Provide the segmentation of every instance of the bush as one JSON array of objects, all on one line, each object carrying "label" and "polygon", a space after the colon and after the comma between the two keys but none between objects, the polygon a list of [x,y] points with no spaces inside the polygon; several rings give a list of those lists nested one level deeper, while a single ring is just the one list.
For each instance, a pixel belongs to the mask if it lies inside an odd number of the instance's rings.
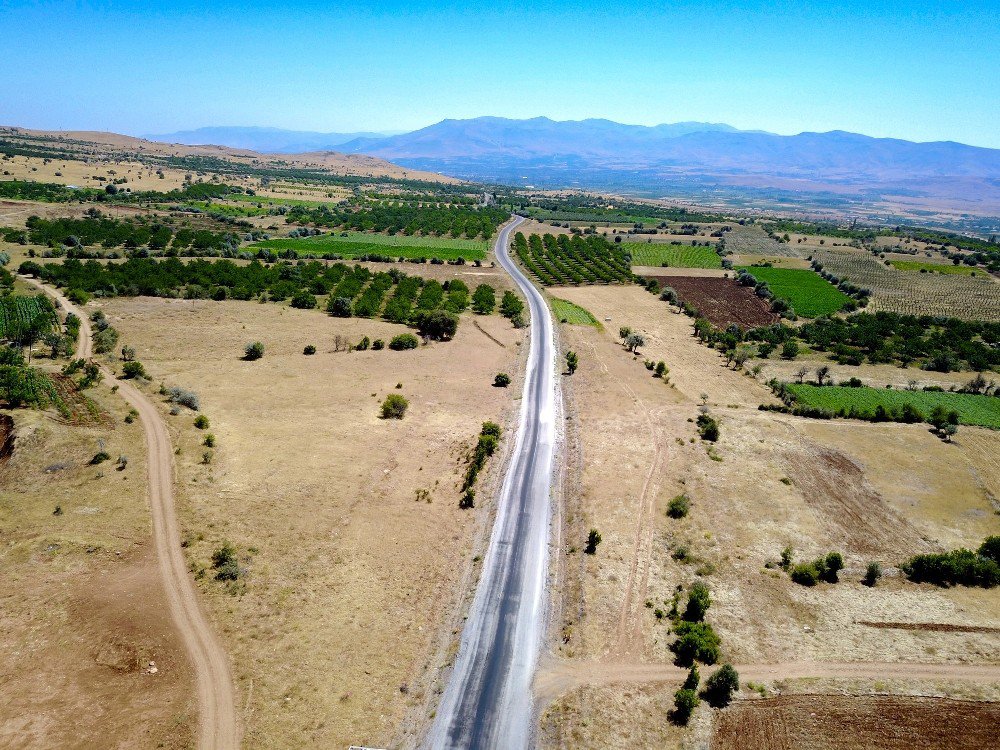
[{"label": "bush", "polygon": [[114,351],[118,342],[119,334],[113,327],[108,326],[93,334],[94,353],[103,354]]},{"label": "bush", "polygon": [[824,580],[830,583],[837,583],[839,580],[838,573],[843,567],[843,556],[838,552],[829,552],[825,559],[825,564],[822,571]]},{"label": "bush", "polygon": [[683,494],[673,497],[669,502],[667,512],[668,516],[675,519],[679,519],[687,516],[690,508],[690,500],[686,494]]},{"label": "bush", "polygon": [[203,441],[203,446],[211,448],[215,447],[216,441],[214,434],[208,433],[205,437]]},{"label": "bush", "polygon": [[204,415],[198,415],[194,421],[194,426],[198,429],[205,429],[209,427],[209,419]]},{"label": "bush", "polygon": [[313,345],[308,345],[304,347],[303,354],[306,355],[314,355],[316,352],[316,347]]},{"label": "bush", "polygon": [[434,340],[450,340],[456,334],[459,317],[445,310],[435,310],[428,313],[420,313],[414,318],[418,331],[421,335]]},{"label": "bush", "polygon": [[876,583],[882,575],[882,565],[878,562],[871,562],[867,565],[865,575],[863,579],[863,584],[869,587],[874,587]]},{"label": "bush", "polygon": [[676,661],[678,665],[688,667],[692,666],[696,660],[710,665],[718,662],[720,639],[710,624],[702,622],[695,622],[681,621],[675,626],[674,631],[680,637],[672,644],[671,649],[676,654]]},{"label": "bush", "polygon": [[123,379],[144,378],[149,378],[141,362],[135,361],[128,361],[123,365],[122,372]]},{"label": "bush", "polygon": [[235,548],[230,543],[226,542],[212,554],[212,566],[215,571],[215,579],[222,581],[235,581],[240,577],[241,573]]},{"label": "bush", "polygon": [[493,385],[496,387],[507,387],[511,382],[511,378],[508,374],[504,373],[500,373],[495,376]]},{"label": "bush", "polygon": [[371,349],[377,351],[381,350],[385,348],[385,344],[384,340],[380,339],[376,339],[372,342]]},{"label": "bush", "polygon": [[80,305],[86,305],[91,298],[91,295],[87,292],[81,289],[70,289],[66,294],[66,298],[72,303]]},{"label": "bush", "polygon": [[587,542],[583,553],[592,555],[596,554],[597,547],[601,543],[602,539],[600,532],[595,529],[591,529],[588,535]]},{"label": "bush", "polygon": [[264,345],[258,341],[256,342],[248,343],[244,349],[244,359],[247,361],[253,361],[258,360],[264,356]]},{"label": "bush", "polygon": [[698,432],[702,439],[711,442],[715,442],[720,438],[719,422],[707,414],[701,414],[697,419]]},{"label": "bush", "polygon": [[[960,549],[944,553],[918,555],[899,566],[911,581],[932,583],[941,586],[963,585],[991,588],[1000,584],[1000,564],[995,560],[967,549]],[[986,550],[991,553],[994,551],[991,543]]]},{"label": "bush", "polygon": [[706,680],[706,687],[704,693],[706,700],[714,707],[721,708],[726,706],[731,702],[733,693],[739,691],[739,677],[737,671],[729,664],[725,664]]},{"label": "bush", "polygon": [[409,404],[408,400],[400,394],[391,394],[386,397],[381,406],[380,415],[382,419],[402,419],[404,416]]},{"label": "bush", "polygon": [[185,406],[197,412],[200,407],[200,402],[199,398],[194,392],[185,390],[177,387],[171,387],[165,391],[169,401],[175,403]]},{"label": "bush", "polygon": [[107,452],[102,450],[95,454],[89,463],[92,465],[97,465],[105,461],[110,460],[110,456]]},{"label": "bush", "polygon": [[800,563],[792,567],[790,573],[792,581],[798,584],[811,587],[816,585],[820,578],[820,573],[814,563]]},{"label": "bush", "polygon": [[995,535],[986,538],[979,548],[977,553],[982,557],[987,558],[995,562],[1000,563],[1000,536]]},{"label": "bush", "polygon": [[367,336],[363,336],[361,340],[355,345],[354,349],[361,351],[365,351],[369,349],[371,344],[371,339]]},{"label": "bush", "polygon": [[405,333],[396,336],[391,339],[388,346],[392,350],[398,351],[402,350],[415,349],[420,344],[417,338],[411,334]]},{"label": "bush", "polygon": [[307,291],[301,290],[292,296],[290,303],[293,308],[302,309],[314,309],[317,305],[317,301],[315,296]]},{"label": "bush", "polygon": [[781,357],[785,359],[792,360],[798,356],[799,352],[799,346],[797,342],[793,340],[786,340],[782,346]]},{"label": "bush", "polygon": [[703,620],[704,616],[711,604],[710,592],[707,586],[701,582],[697,582],[692,587],[688,595],[688,599],[685,611],[683,615],[683,619],[690,622],[698,622]]},{"label": "bush", "polygon": [[671,718],[677,723],[681,725],[687,725],[694,710],[700,702],[695,689],[682,688],[675,693],[674,700],[674,710]]},{"label": "bush", "polygon": [[351,299],[343,297],[331,297],[328,302],[327,306],[327,310],[332,316],[339,317],[351,317],[352,311]]}]

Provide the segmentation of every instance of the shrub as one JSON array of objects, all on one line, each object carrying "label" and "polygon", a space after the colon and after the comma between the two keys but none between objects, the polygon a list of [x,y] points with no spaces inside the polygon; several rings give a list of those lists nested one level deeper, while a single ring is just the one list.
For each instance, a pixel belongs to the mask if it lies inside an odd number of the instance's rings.
[{"label": "shrub", "polygon": [[332,316],[339,317],[351,317],[352,312],[351,299],[343,297],[331,297],[328,302],[327,306],[327,310]]},{"label": "shrub", "polygon": [[493,385],[496,387],[507,387],[511,382],[511,378],[508,374],[504,373],[498,373],[495,377]]},{"label": "shrub", "polygon": [[720,437],[719,422],[708,414],[701,414],[697,419],[698,432],[702,439],[711,442],[716,442]]},{"label": "shrub", "polygon": [[369,349],[371,344],[371,339],[367,336],[363,336],[361,340],[356,344],[354,348],[360,351],[364,351]]},{"label": "shrub", "polygon": [[591,529],[589,533],[584,551],[584,553],[592,555],[596,554],[597,547],[601,543],[602,539],[600,532],[595,529]]},{"label": "shrub", "polygon": [[[1000,564],[995,560],[967,549],[961,549],[943,553],[918,555],[899,566],[911,581],[932,583],[941,586],[961,585],[991,588],[1000,584]],[[993,553],[992,546],[988,546],[987,551]]]},{"label": "shrub", "polygon": [[198,429],[205,429],[209,427],[209,419],[204,415],[199,414],[194,421],[194,426]]},{"label": "shrub", "polygon": [[480,284],[476,289],[472,299],[472,310],[478,314],[489,314],[493,312],[496,306],[496,296],[495,291],[492,286],[485,284]]},{"label": "shrub", "polygon": [[420,334],[434,340],[449,340],[456,334],[458,323],[458,316],[445,310],[435,310],[428,313],[419,313],[415,318],[415,323]]},{"label": "shrub", "polygon": [[235,547],[226,541],[222,546],[215,551],[212,556],[212,566],[215,571],[215,579],[222,581],[235,581],[240,577],[241,573],[239,566]]},{"label": "shrub", "polygon": [[208,433],[205,437],[203,441],[203,446],[211,448],[215,447],[216,441],[214,434]]},{"label": "shrub", "polygon": [[72,303],[80,305],[86,305],[91,298],[91,295],[87,292],[81,289],[70,289],[66,294],[66,298]]},{"label": "shrub", "polygon": [[381,350],[385,348],[385,344],[384,340],[380,339],[376,339],[372,342],[371,349],[377,351]]},{"label": "shrub", "polygon": [[668,516],[675,519],[679,519],[687,516],[690,508],[690,500],[686,494],[682,494],[674,497],[669,501],[667,512]]},{"label": "shrub", "polygon": [[256,342],[248,343],[244,349],[244,359],[248,361],[253,361],[258,360],[264,356],[264,345],[258,341]]},{"label": "shrub", "polygon": [[678,724],[683,725],[687,725],[694,710],[700,702],[695,689],[682,688],[675,693],[674,700],[674,710],[672,713],[672,719]]},{"label": "shrub", "polygon": [[92,465],[97,465],[105,461],[110,460],[110,455],[105,451],[101,450],[93,456],[89,463]]},{"label": "shrub", "polygon": [[415,349],[420,344],[417,338],[411,334],[405,333],[396,336],[391,339],[388,346],[392,350],[402,350]]},{"label": "shrub", "polygon": [[838,552],[829,552],[825,559],[825,564],[822,572],[824,580],[830,583],[837,583],[839,579],[838,574],[843,567],[843,556]]},{"label": "shrub", "polygon": [[117,330],[110,326],[108,326],[93,334],[94,353],[103,354],[112,352],[116,347],[119,338],[119,334]]},{"label": "shrub", "polygon": [[124,364],[122,371],[122,375],[124,379],[143,378],[147,378],[148,376],[141,362],[135,361],[129,361]]},{"label": "shrub", "polygon": [[739,691],[739,677],[737,672],[728,662],[707,679],[704,694],[707,701],[714,707],[721,708],[726,706],[731,702],[733,693]]},{"label": "shrub", "polygon": [[677,663],[681,666],[690,667],[696,660],[709,665],[718,662],[720,639],[710,624],[702,622],[695,622],[681,621],[675,626],[674,631],[680,637],[672,644],[671,649],[675,653]]},{"label": "shrub", "polygon": [[790,573],[792,581],[798,584],[811,587],[816,585],[820,578],[820,573],[814,563],[800,563],[792,567]]},{"label": "shrub", "polygon": [[459,502],[459,507],[463,509],[470,509],[475,507],[475,489],[469,486],[464,492]]},{"label": "shrub", "polygon": [[408,400],[401,395],[393,393],[387,396],[381,406],[380,415],[382,419],[402,419],[404,416],[409,404]]},{"label": "shrub", "polygon": [[683,615],[683,619],[690,622],[698,622],[704,619],[704,616],[711,604],[710,592],[707,586],[701,582],[697,582],[692,587],[688,595],[688,599],[685,611]]},{"label": "shrub", "polygon": [[798,356],[799,352],[799,344],[793,340],[786,340],[782,346],[781,357],[785,359],[792,360]]},{"label": "shrub", "polygon": [[301,290],[292,296],[290,303],[293,308],[302,309],[314,309],[317,305],[317,301],[315,296],[307,291]]},{"label": "shrub", "polygon": [[871,562],[867,565],[864,578],[863,579],[863,584],[869,587],[874,587],[876,583],[882,575],[882,565],[878,562]]},{"label": "shrub", "polygon": [[579,359],[578,354],[572,351],[568,351],[565,356],[567,365],[567,371],[571,376],[578,369]]},{"label": "shrub", "polygon": [[303,354],[306,355],[314,355],[316,352],[316,347],[313,345],[308,345],[304,347]]},{"label": "shrub", "polygon": [[691,690],[697,690],[700,680],[700,674],[696,664],[691,666],[688,674],[682,686],[682,689]]},{"label": "shrub", "polygon": [[1000,536],[995,535],[986,538],[979,548],[977,553],[982,557],[987,558],[995,562],[1000,563]]},{"label": "shrub", "polygon": [[187,407],[197,412],[200,407],[200,402],[199,398],[194,392],[185,390],[177,387],[172,387],[166,390],[166,394],[170,402],[179,404]]}]

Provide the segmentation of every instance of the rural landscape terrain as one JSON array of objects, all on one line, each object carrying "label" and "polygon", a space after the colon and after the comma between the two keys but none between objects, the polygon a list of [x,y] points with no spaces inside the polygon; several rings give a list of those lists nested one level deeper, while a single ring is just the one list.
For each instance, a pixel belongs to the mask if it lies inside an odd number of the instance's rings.
[{"label": "rural landscape terrain", "polygon": [[844,134],[785,136],[691,123],[632,130],[614,123],[478,118],[395,135],[207,132],[241,145],[198,144],[199,132],[146,139],[109,133],[0,128],[0,629],[0,746],[14,748],[607,747],[970,749],[996,746],[1000,711],[1000,151],[947,144],[874,143]]}]

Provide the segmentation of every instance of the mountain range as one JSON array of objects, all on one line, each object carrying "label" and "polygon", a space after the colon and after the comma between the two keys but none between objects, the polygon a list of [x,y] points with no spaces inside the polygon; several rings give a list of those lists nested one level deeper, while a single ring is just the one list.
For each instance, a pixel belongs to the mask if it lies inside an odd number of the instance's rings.
[{"label": "mountain range", "polygon": [[343,144],[360,139],[375,139],[397,134],[399,132],[360,132],[344,133],[299,131],[265,127],[219,126],[160,134],[147,134],[142,137],[153,141],[186,145],[218,145],[250,150],[262,153],[299,153],[334,150]]}]

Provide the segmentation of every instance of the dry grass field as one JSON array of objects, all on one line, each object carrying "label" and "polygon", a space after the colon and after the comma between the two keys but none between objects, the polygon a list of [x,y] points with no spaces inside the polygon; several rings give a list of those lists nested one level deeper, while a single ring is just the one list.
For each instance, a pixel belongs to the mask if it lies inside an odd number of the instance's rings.
[{"label": "dry grass field", "polygon": [[[409,712],[423,719],[440,671],[450,660],[456,608],[471,590],[469,575],[489,502],[471,512],[458,509],[460,471],[484,419],[508,424],[517,387],[520,332],[499,316],[465,318],[454,341],[407,351],[334,352],[334,336],[386,338],[406,329],[382,321],[331,318],[321,313],[247,302],[220,303],[140,298],[105,301],[108,317],[133,347],[155,381],[196,390],[210,425],[204,432],[194,429],[192,411],[168,417],[177,449],[178,508],[192,567],[234,665],[247,748],[411,744]],[[209,558],[226,540],[234,545],[247,575],[234,585],[214,580]],[[402,393],[411,403],[403,421],[378,419],[378,404],[389,393]],[[244,343],[261,340],[267,353],[259,362],[241,360]],[[493,376],[501,370],[516,376],[510,389],[492,388]],[[203,463],[205,432],[217,437],[210,464]],[[480,497],[485,500],[494,471],[480,481]],[[302,355],[306,344],[318,347],[315,356]]]},{"label": "dry grass field", "polygon": [[[605,326],[605,332],[578,326],[561,326],[562,345],[580,353],[580,370],[565,382],[576,422],[571,431],[563,543],[558,658],[585,660],[587,675],[618,674],[630,663],[671,664],[669,621],[656,619],[655,609],[668,610],[675,589],[702,579],[713,592],[708,618],[722,638],[723,658],[739,664],[782,664],[766,682],[824,689],[827,664],[886,661],[885,679],[893,678],[892,663],[997,664],[1000,651],[1000,602],[992,590],[919,586],[903,581],[893,566],[914,553],[975,545],[998,529],[996,499],[1000,495],[995,432],[965,428],[950,446],[928,433],[925,426],[814,421],[756,410],[772,396],[762,383],[726,367],[724,359],[691,337],[691,321],[639,288],[560,288],[556,294],[590,310]],[[545,747],[608,747],[625,737],[641,745],[696,747],[710,735],[712,713],[702,708],[686,734],[666,722],[676,680],[657,687],[614,682],[589,685],[584,685],[556,700],[543,717]],[[797,560],[810,560],[833,549],[843,553],[846,565],[839,584],[802,588],[772,564],[789,545]],[[721,424],[721,439],[709,449],[698,439],[693,423],[703,393]],[[619,345],[616,330],[623,324],[640,330],[648,340],[636,359]],[[691,514],[677,521],[666,516],[668,499],[682,492],[691,498]],[[888,573],[874,589],[859,583],[867,562],[882,561]],[[595,556],[581,556],[582,536],[593,526],[604,538]],[[652,377],[642,364],[643,358],[666,361],[671,385]],[[921,691],[954,693],[956,686],[936,681],[921,683]],[[996,699],[996,684],[975,695]]]},{"label": "dry grass field", "polygon": [[[47,414],[23,410],[0,413],[0,422],[12,417],[11,454],[0,457],[0,630],[0,746],[7,748],[63,747],[68,748],[190,748],[196,716],[190,669],[182,646],[172,626],[152,547],[145,477],[145,446],[140,423],[124,424],[125,406],[107,388],[100,386],[87,392],[97,403],[104,417],[68,424]],[[88,463],[102,447],[113,459],[96,466]],[[126,469],[117,471],[114,462],[120,454],[128,457]]]}]

